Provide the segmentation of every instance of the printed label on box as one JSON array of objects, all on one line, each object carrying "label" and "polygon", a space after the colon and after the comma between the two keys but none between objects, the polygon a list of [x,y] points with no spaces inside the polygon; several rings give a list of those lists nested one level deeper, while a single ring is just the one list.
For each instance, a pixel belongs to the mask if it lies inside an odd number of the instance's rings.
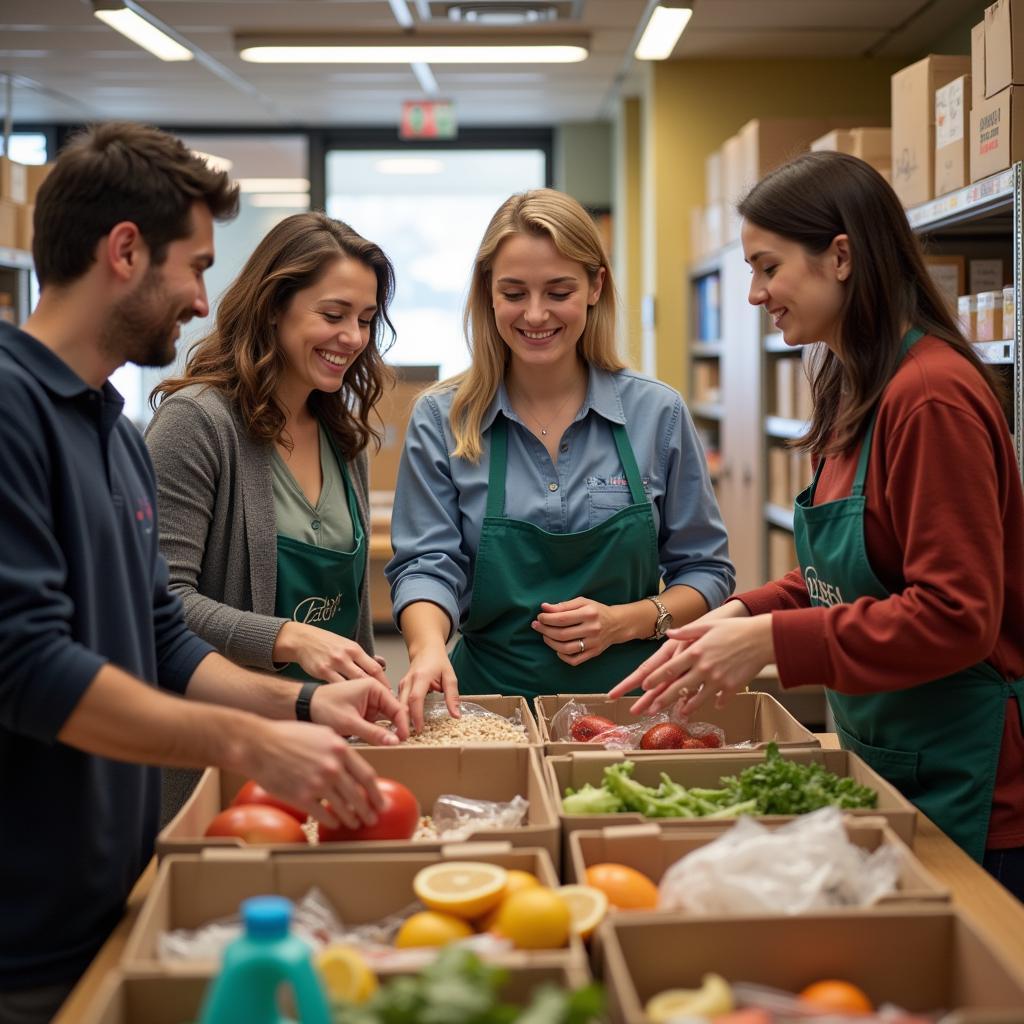
[{"label": "printed label on box", "polygon": [[936,90],[935,97],[936,137],[936,148],[940,149],[963,139],[965,134],[965,79],[961,77]]}]

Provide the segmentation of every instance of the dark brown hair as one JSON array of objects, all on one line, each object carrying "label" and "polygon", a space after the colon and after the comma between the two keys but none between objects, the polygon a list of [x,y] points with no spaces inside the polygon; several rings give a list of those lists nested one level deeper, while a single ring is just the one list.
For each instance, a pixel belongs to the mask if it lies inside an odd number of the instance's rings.
[{"label": "dark brown hair", "polygon": [[178,139],[156,128],[129,122],[110,122],[89,127],[74,136],[60,152],[54,167],[39,189],[34,216],[33,259],[40,286],[69,284],[86,274],[94,260],[97,243],[119,223],[129,221],[137,226],[149,250],[152,265],[162,264],[169,243],[188,236],[192,230],[191,207],[196,201],[205,203],[215,219],[229,219],[238,212],[238,190],[225,172],[213,170]]},{"label": "dark brown hair", "polygon": [[839,343],[842,360],[822,344],[809,369],[815,409],[807,432],[793,443],[796,448],[827,456],[853,449],[899,364],[903,330],[908,324],[941,339],[959,352],[982,376],[999,399],[1003,385],[966,340],[931,279],[902,205],[889,184],[874,168],[858,158],[834,152],[814,152],[799,157],[764,177],[737,206],[741,215],[757,226],[800,244],[810,255],[820,256],[840,233],[849,236],[852,263],[840,315]]},{"label": "dark brown hair", "polygon": [[287,416],[273,395],[285,366],[273,321],[283,313],[296,293],[314,284],[338,257],[353,258],[375,273],[377,310],[371,320],[370,341],[347,371],[339,392],[312,392],[308,407],[339,440],[342,452],[348,459],[365,449],[372,439],[379,445],[380,432],[370,425],[370,416],[391,376],[381,357],[396,333],[387,312],[394,293],[394,267],[380,247],[359,235],[348,225],[318,212],[294,214],[281,221],[261,240],[240,273],[219,300],[214,330],[191,346],[183,376],[162,381],[150,395],[151,405],[187,386],[202,383],[219,389],[239,410],[250,434],[256,440],[271,442],[281,439]]}]

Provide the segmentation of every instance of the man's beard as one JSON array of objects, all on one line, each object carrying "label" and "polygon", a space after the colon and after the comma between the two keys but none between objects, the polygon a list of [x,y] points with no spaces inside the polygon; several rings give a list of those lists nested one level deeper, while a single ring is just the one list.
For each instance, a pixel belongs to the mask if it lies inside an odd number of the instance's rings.
[{"label": "man's beard", "polygon": [[190,319],[191,311],[171,307],[171,301],[165,289],[160,271],[151,266],[136,289],[113,308],[104,331],[103,348],[110,355],[142,367],[165,367],[175,360],[175,328],[179,320]]}]

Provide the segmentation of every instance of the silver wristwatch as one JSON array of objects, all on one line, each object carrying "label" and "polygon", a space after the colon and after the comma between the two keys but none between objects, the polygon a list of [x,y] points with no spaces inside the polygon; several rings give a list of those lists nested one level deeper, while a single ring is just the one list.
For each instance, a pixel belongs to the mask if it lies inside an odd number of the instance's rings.
[{"label": "silver wristwatch", "polygon": [[655,625],[654,633],[648,639],[663,639],[668,629],[672,628],[673,622],[673,616],[659,598],[651,596],[646,599],[650,601],[655,605],[658,611],[658,616]]}]

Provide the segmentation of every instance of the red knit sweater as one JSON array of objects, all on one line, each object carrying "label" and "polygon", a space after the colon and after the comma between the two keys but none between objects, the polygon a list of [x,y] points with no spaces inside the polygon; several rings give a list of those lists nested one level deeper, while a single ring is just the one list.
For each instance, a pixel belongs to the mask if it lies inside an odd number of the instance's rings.
[{"label": "red knit sweater", "polygon": [[[781,685],[822,684],[843,693],[862,695],[908,688],[986,660],[1007,680],[1024,677],[1024,493],[1006,419],[984,381],[951,347],[928,336],[915,345],[894,376],[880,403],[866,480],[865,540],[872,569],[891,595],[884,599],[864,597],[847,604],[812,608],[799,569],[765,586],[737,596],[753,614],[772,612],[772,634]],[[988,848],[1024,847],[1024,733],[1016,700],[1009,700],[1007,706]],[[815,505],[850,496],[858,453],[827,459],[815,495]]]}]

